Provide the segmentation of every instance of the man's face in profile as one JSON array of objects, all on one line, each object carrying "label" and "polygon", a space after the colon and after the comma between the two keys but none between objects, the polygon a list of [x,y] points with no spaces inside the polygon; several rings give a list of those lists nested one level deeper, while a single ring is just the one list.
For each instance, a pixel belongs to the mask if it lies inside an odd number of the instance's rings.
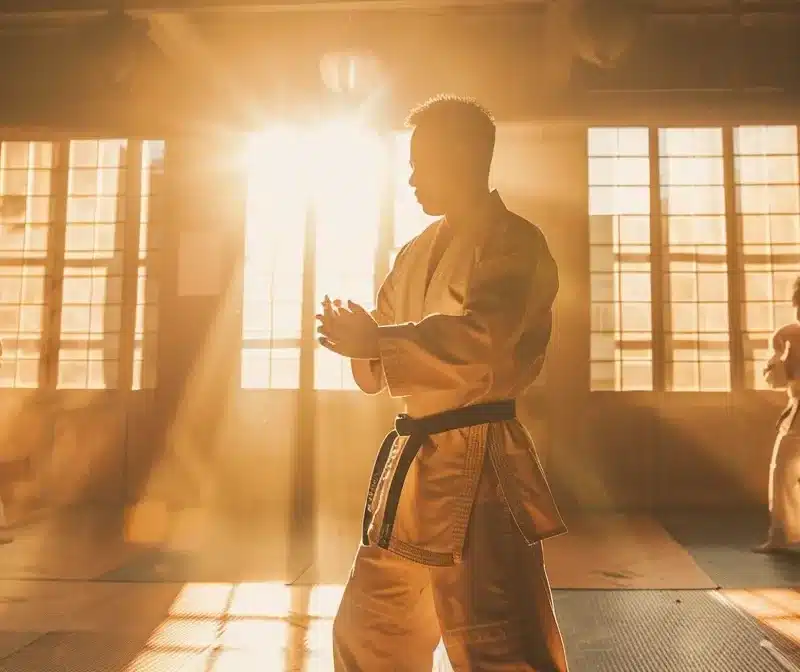
[{"label": "man's face in profile", "polygon": [[443,216],[459,193],[457,168],[453,165],[452,154],[448,149],[446,140],[427,129],[416,127],[412,133],[410,151],[410,158],[412,171],[409,181],[410,186],[414,189],[416,197],[426,215]]}]

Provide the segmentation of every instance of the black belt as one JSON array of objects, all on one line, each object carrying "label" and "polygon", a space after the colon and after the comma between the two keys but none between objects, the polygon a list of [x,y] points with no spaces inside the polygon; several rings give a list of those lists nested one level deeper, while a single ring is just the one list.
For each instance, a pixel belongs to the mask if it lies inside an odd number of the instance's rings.
[{"label": "black belt", "polygon": [[514,399],[477,404],[414,419],[406,414],[401,414],[396,417],[394,429],[387,434],[382,443],[373,468],[364,513],[362,529],[362,543],[369,546],[368,532],[374,515],[373,505],[378,483],[384,470],[393,446],[399,436],[409,437],[399,457],[395,471],[389,487],[384,515],[378,540],[378,547],[388,549],[404,482],[411,464],[428,436],[450,431],[495,422],[511,420],[516,417],[516,408]]}]

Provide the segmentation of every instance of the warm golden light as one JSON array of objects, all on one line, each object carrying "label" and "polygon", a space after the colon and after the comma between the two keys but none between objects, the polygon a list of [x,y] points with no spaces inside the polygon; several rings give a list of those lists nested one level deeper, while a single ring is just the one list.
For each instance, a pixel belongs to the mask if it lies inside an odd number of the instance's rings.
[{"label": "warm golden light", "polygon": [[[316,298],[320,302],[325,294],[350,298],[370,307],[374,295],[374,264],[386,161],[381,137],[354,119],[335,119],[313,126],[274,125],[250,139],[247,155],[248,173],[248,195],[244,282],[242,381],[243,388],[295,389],[299,383],[299,351],[305,236],[309,218],[313,217],[316,240]],[[353,389],[355,385],[343,360],[320,348],[315,355],[316,384],[317,389]]]},{"label": "warm golden light", "polygon": [[721,597],[726,598],[768,628],[777,632],[794,644],[800,646],[800,594],[797,590],[789,589],[740,589],[738,590],[723,590]]},{"label": "warm golden light", "polygon": [[591,307],[591,390],[651,390],[653,386],[652,318],[650,264],[650,171],[648,153],[649,135],[647,128],[592,128],[588,133]]},{"label": "warm golden light", "polygon": [[156,662],[165,664],[176,656],[209,655],[207,669],[216,672],[255,668],[269,670],[295,669],[332,670],[331,647],[331,626],[344,588],[340,585],[292,586],[277,582],[235,584],[186,584],[175,598],[166,618],[153,632],[139,655],[127,668],[128,672],[143,671]]}]

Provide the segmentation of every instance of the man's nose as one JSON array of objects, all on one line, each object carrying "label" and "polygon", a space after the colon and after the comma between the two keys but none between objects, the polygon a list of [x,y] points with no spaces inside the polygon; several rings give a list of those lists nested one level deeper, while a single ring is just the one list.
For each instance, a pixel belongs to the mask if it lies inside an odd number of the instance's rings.
[{"label": "man's nose", "polygon": [[416,185],[415,175],[415,171],[412,171],[409,177],[408,183],[410,187],[414,188]]}]

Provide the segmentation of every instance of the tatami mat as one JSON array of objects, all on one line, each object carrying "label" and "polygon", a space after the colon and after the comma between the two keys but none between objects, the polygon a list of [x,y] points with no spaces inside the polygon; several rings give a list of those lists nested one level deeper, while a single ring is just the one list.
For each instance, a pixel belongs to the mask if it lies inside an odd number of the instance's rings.
[{"label": "tatami mat", "polygon": [[[64,597],[82,592],[105,598],[77,609],[58,625],[49,616],[46,601],[39,601],[39,621],[33,622],[16,608],[2,614],[0,633],[0,668],[13,672],[62,669],[125,672],[136,670],[167,672],[253,670],[320,672],[331,671],[331,620],[341,596],[341,586],[290,587],[278,584],[190,584],[178,587],[161,585],[64,582],[64,586],[48,585],[42,593]],[[797,665],[799,649],[786,627],[779,631],[774,622],[796,612],[793,596],[784,592],[743,595],[706,591],[557,590],[553,595],[573,672],[772,672],[781,669],[771,651],[764,647],[765,640],[792,665]],[[436,672],[453,672],[439,650]]]},{"label": "tatami mat", "polygon": [[[286,584],[287,540],[265,526],[249,536],[232,526],[187,526],[192,534],[171,535],[159,551],[146,546],[164,535],[133,539],[78,525],[23,531],[14,543],[0,548],[0,571],[11,577],[0,581],[0,667],[11,672],[58,669],[125,671],[144,668],[156,672],[225,672],[232,669],[297,670],[320,672],[331,669],[330,630],[358,537],[350,523],[318,528],[317,563],[292,586]],[[775,651],[797,666],[800,647],[800,592],[785,587],[795,565],[785,565],[783,575],[775,570],[777,560],[745,551],[764,529],[740,516],[715,517],[699,515],[665,521],[672,535],[650,515],[603,514],[566,515],[570,533],[545,543],[545,556],[573,672],[767,672],[780,669]],[[724,578],[748,584],[741,590],[712,590]],[[50,574],[61,574],[62,581],[44,580]],[[436,670],[451,670],[442,660]],[[735,574],[736,562],[746,566]]]},{"label": "tatami mat", "polygon": [[[666,590],[728,588],[789,587],[800,586],[800,557],[774,557],[755,555],[748,550],[762,535],[765,522],[752,516],[685,514],[656,518],[644,514],[600,513],[567,516],[568,533],[544,543],[547,570],[554,588],[567,589]],[[357,524],[318,527],[317,561],[300,577],[288,574],[288,549],[286,537],[276,524],[246,531],[218,521],[210,527],[192,528],[192,534],[173,535],[157,548],[129,543],[118,530],[115,534],[80,526],[21,531],[16,540],[0,549],[0,579],[57,579],[157,583],[268,581],[337,584],[346,582],[357,543]]]},{"label": "tatami mat", "polygon": [[659,520],[674,539],[687,550],[701,569],[721,588],[787,588],[800,587],[800,554],[768,555],[753,553],[750,548],[764,541],[769,522],[766,513],[728,512],[715,513],[688,512],[659,515]]},{"label": "tatami mat", "polygon": [[[772,635],[738,610],[716,591],[557,591],[555,602],[567,650],[571,672],[793,672],[800,661],[800,651],[777,634]],[[776,652],[788,666],[777,663]]]},{"label": "tatami mat", "polygon": [[[569,533],[544,542],[545,561],[552,586],[559,589],[635,590],[640,589],[711,589],[717,586],[697,564],[690,555],[655,519],[648,515],[599,513],[566,515]],[[325,557],[325,566],[315,566],[301,577],[297,583],[344,583],[350,570],[358,536],[353,533],[352,538],[329,535],[319,541],[324,551],[318,557]]]},{"label": "tatami mat", "polygon": [[600,514],[567,516],[568,533],[544,543],[546,564],[552,587],[567,589],[686,589],[711,589],[716,585],[693,560],[689,553],[676,542],[657,521],[647,515]]},{"label": "tatami mat", "polygon": [[743,611],[759,622],[766,630],[778,633],[785,641],[789,642],[796,650],[800,651],[800,589],[757,589],[745,590],[738,590],[722,590],[721,594]]},{"label": "tatami mat", "polygon": [[58,579],[81,580],[91,579],[125,563],[136,554],[136,549],[123,539],[119,512],[91,511],[71,511],[35,520],[26,525],[17,526],[10,531],[12,541],[0,547],[0,580],[54,580]]}]

